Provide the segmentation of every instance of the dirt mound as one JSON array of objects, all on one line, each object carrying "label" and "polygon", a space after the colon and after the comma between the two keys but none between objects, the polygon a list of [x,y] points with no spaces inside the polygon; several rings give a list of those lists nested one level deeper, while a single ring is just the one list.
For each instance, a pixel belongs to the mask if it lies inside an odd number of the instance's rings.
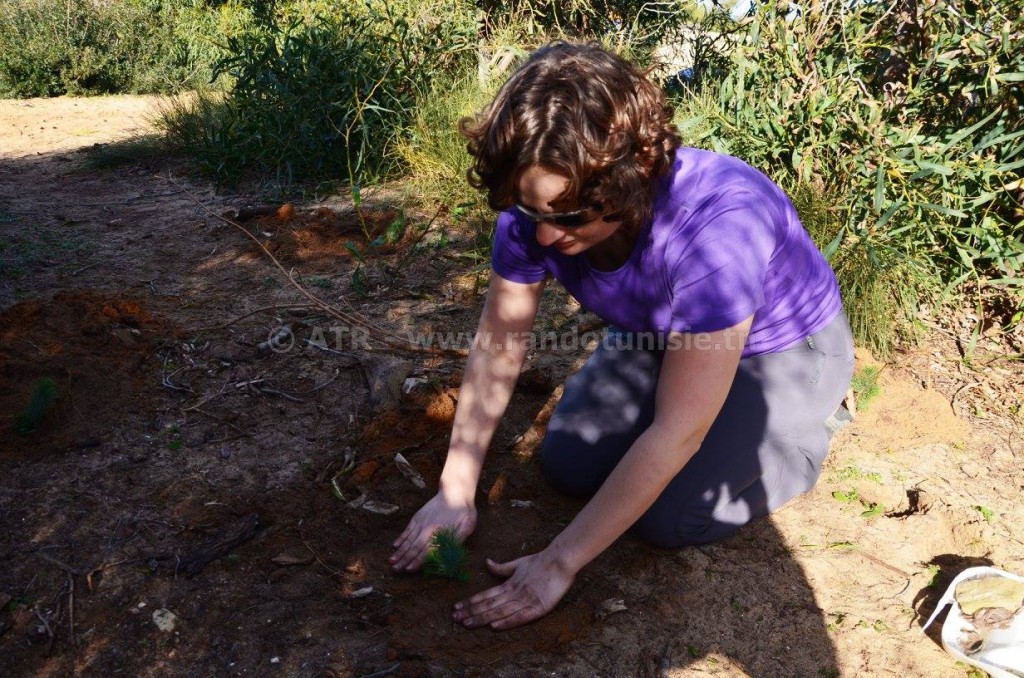
[{"label": "dirt mound", "polygon": [[159,363],[155,350],[160,341],[174,334],[170,324],[148,313],[139,301],[89,291],[60,292],[50,301],[34,300],[15,305],[0,313],[0,405],[2,413],[0,455],[46,452],[60,452],[99,445],[105,431],[123,421],[127,413],[150,411],[160,396]]},{"label": "dirt mound", "polygon": [[[275,210],[273,214],[259,216],[246,223],[247,227],[278,260],[285,264],[305,264],[308,270],[326,270],[336,265],[339,260],[346,261],[354,258],[353,248],[360,252],[372,243],[377,252],[387,253],[394,245],[387,240],[386,233],[399,217],[399,212],[391,208],[376,208],[364,207],[340,213],[325,206],[311,211],[295,211],[289,203]],[[248,249],[256,258],[264,255],[254,244]],[[248,215],[240,214],[239,219]]]}]

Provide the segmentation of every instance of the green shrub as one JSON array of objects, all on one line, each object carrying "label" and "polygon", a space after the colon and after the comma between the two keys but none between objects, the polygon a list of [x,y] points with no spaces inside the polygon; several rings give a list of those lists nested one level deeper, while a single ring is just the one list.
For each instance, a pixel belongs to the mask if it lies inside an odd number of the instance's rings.
[{"label": "green shrub", "polygon": [[115,2],[96,2],[92,0],[9,0],[0,6],[0,96],[14,97],[124,93],[171,93],[204,86],[210,79],[212,66],[223,54],[220,44],[228,36],[248,30],[257,22],[254,13],[237,2],[227,2],[212,10],[204,0],[122,0]]},{"label": "green shrub", "polygon": [[757,10],[720,52],[730,68],[709,96],[680,100],[680,118],[700,130],[701,144],[742,157],[766,172],[793,194],[808,186],[831,202],[831,232],[818,233],[818,242],[838,272],[847,303],[861,306],[855,329],[876,344],[887,345],[900,321],[893,322],[892,310],[901,310],[904,320],[916,310],[915,298],[927,291],[954,292],[963,281],[1000,286],[1024,304],[1019,274],[1024,266],[1019,189],[1024,158],[1024,132],[1021,128],[1024,51],[1012,47],[1024,37],[1024,2],[973,5],[960,15],[945,11],[941,0],[924,0],[891,12],[885,3],[817,3],[803,6],[801,15],[787,18],[772,5]]},{"label": "green shrub", "polygon": [[417,15],[400,13],[385,2],[345,5],[330,10],[318,3],[294,4],[280,11],[276,24],[228,38],[226,57],[216,64],[214,75],[227,74],[230,89],[222,100],[207,95],[191,105],[176,105],[163,122],[173,141],[222,182],[232,184],[248,172],[270,173],[282,187],[306,179],[347,181],[357,184],[392,173],[400,160],[396,147],[416,109],[416,95],[433,77],[445,78],[446,69],[457,70],[471,60],[475,26],[463,0],[432,3],[448,13]]}]

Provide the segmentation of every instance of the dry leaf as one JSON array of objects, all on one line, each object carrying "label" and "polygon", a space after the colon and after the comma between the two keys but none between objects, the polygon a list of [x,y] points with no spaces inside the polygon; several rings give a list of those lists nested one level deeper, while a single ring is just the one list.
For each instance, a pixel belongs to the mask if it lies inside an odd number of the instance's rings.
[{"label": "dry leaf", "polygon": [[376,514],[385,515],[390,515],[398,511],[400,507],[399,506],[371,500],[369,501],[364,501],[361,506],[363,509]]},{"label": "dry leaf", "polygon": [[401,453],[396,453],[394,460],[403,476],[410,480],[418,489],[426,489],[426,484],[421,474],[413,468]]},{"label": "dry leaf", "polygon": [[982,608],[1001,608],[1014,611],[1021,607],[1024,597],[1024,583],[1006,577],[990,576],[963,581],[957,585],[955,597],[963,614],[969,617]]}]

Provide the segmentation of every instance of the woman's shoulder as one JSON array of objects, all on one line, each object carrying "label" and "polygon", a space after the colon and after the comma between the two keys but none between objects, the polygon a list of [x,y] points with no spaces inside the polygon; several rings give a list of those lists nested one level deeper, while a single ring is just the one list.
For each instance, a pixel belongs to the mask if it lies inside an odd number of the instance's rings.
[{"label": "woman's shoulder", "polygon": [[762,172],[740,158],[722,153],[682,145],[676,152],[676,157],[668,177],[668,187],[671,193],[695,196],[739,190],[774,193],[779,190],[778,186]]},{"label": "woman's shoulder", "polygon": [[655,212],[665,211],[677,214],[691,214],[710,204],[734,201],[744,203],[753,201],[766,206],[781,207],[789,202],[783,190],[761,171],[737,157],[713,151],[690,147],[680,147],[676,153],[676,158],[671,170],[665,178],[655,205]]}]

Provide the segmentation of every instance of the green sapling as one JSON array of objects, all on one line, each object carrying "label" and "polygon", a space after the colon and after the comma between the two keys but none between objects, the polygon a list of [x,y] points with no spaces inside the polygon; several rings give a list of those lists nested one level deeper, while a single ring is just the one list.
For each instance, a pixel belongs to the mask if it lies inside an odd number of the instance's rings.
[{"label": "green sapling", "polygon": [[430,546],[423,568],[424,576],[451,579],[464,583],[469,582],[468,563],[468,552],[460,541],[457,529],[453,525],[439,530],[433,535]]}]

